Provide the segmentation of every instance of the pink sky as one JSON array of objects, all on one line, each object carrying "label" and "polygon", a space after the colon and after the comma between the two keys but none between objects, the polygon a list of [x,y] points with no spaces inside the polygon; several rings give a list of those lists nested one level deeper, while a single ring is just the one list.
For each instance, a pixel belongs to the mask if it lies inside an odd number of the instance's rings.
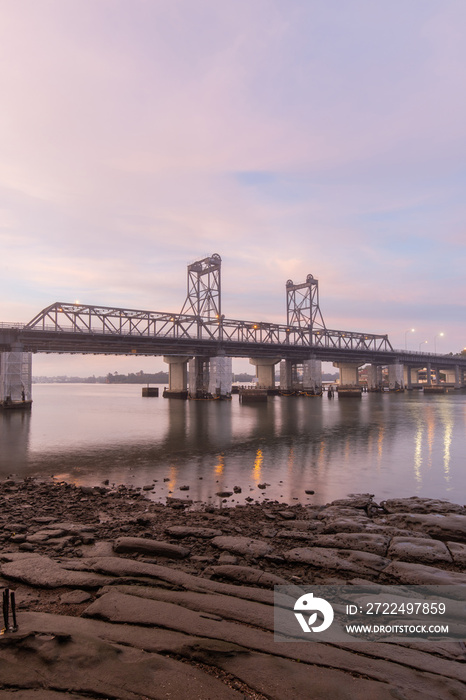
[{"label": "pink sky", "polygon": [[[437,333],[437,351],[456,352],[465,347],[466,120],[465,65],[466,4],[461,0],[416,0],[375,3],[371,0],[342,0],[336,6],[323,0],[195,0],[18,0],[0,3],[0,321],[27,321],[55,300],[179,312],[186,293],[186,264],[215,251],[223,258],[223,310],[228,317],[285,322],[285,280],[304,281],[309,272],[319,279],[322,311],[328,327],[389,334],[394,347],[404,347],[406,329],[414,327],[408,347],[433,351]],[[89,374],[163,367],[161,359],[35,356],[34,374]]]}]

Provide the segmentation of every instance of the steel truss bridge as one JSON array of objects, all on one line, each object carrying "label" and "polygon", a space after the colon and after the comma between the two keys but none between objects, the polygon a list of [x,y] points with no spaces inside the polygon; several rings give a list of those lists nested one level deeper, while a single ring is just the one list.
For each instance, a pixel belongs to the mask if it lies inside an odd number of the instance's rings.
[{"label": "steel truss bridge", "polygon": [[215,254],[188,266],[188,294],[181,313],[172,313],[88,305],[76,303],[56,302],[41,311],[27,324],[0,324],[0,351],[9,351],[13,348],[21,348],[22,352],[162,355],[211,357],[221,355],[235,357],[291,359],[297,362],[312,358],[326,361],[389,364],[400,362],[407,364],[418,364],[441,359],[443,367],[458,365],[466,369],[466,360],[457,357],[405,352],[393,349],[387,335],[327,329],[320,310],[318,294],[318,281],[309,274],[305,283],[295,285],[290,279],[286,282],[287,302],[287,324],[228,319],[221,313],[221,257]]}]

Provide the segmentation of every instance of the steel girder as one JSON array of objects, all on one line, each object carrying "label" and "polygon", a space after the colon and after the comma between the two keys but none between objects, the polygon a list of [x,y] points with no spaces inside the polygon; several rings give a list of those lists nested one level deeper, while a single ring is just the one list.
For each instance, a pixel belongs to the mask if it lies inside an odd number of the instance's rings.
[{"label": "steel girder", "polygon": [[88,334],[160,339],[213,341],[225,343],[236,343],[256,345],[261,344],[280,346],[299,346],[306,349],[319,348],[356,351],[393,351],[387,335],[378,335],[325,329],[311,332],[308,328],[268,323],[226,319],[222,317],[213,319],[190,315],[75,304],[56,302],[39,313],[24,327],[24,331],[52,331],[57,333]]}]

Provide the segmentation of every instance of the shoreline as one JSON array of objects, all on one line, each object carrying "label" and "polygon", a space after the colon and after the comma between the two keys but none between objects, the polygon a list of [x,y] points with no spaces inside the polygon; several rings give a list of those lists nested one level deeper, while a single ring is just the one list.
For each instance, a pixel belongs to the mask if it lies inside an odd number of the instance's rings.
[{"label": "shoreline", "polygon": [[[332,699],[354,697],[458,699],[464,691],[466,655],[460,642],[417,644],[370,643],[370,652],[321,643],[275,644],[270,626],[274,584],[348,584],[373,582],[402,585],[466,583],[466,507],[445,501],[413,497],[376,503],[370,494],[358,494],[320,506],[297,503],[268,502],[189,508],[189,499],[171,499],[166,506],[148,499],[143,491],[125,485],[116,488],[76,486],[70,483],[28,479],[0,481],[0,587],[15,590],[19,631],[0,636],[0,660],[17,669],[0,678],[3,699],[20,689],[29,694],[15,698],[62,698],[96,697],[141,698],[324,698],[308,683],[317,670]],[[74,672],[68,654],[70,645],[93,665],[92,679],[85,678],[78,664]],[[34,677],[23,677],[16,665],[27,645]],[[117,682],[108,680],[108,672],[116,673],[115,656],[127,658],[126,675]],[[153,666],[159,668],[168,692],[154,689]],[[179,685],[179,672],[192,678],[192,693],[186,695]],[[286,692],[286,673],[300,690]],[[56,660],[55,666],[45,661],[48,653]],[[353,688],[351,697],[344,692],[346,683]],[[68,642],[60,645],[60,635],[67,635]],[[138,690],[128,687],[129,675]],[[95,645],[103,647],[96,656]]]}]

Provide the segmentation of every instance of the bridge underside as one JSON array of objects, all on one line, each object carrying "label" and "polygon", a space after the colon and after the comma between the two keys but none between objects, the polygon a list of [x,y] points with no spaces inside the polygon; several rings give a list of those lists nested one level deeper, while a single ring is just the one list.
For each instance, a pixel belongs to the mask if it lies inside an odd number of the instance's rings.
[{"label": "bridge underside", "polygon": [[334,361],[348,359],[360,362],[368,362],[377,361],[385,364],[395,361],[393,351],[372,351],[368,349],[329,348],[316,346],[306,346],[272,343],[223,341],[189,338],[143,337],[90,333],[84,333],[31,330],[24,329],[10,336],[10,342],[6,342],[0,331],[0,350],[9,351],[12,343],[21,345],[24,352],[39,353],[132,355],[158,356],[163,355],[189,355],[203,357],[211,357],[222,355],[236,358],[275,357],[279,356],[283,359],[295,360],[320,359],[324,361]]}]

